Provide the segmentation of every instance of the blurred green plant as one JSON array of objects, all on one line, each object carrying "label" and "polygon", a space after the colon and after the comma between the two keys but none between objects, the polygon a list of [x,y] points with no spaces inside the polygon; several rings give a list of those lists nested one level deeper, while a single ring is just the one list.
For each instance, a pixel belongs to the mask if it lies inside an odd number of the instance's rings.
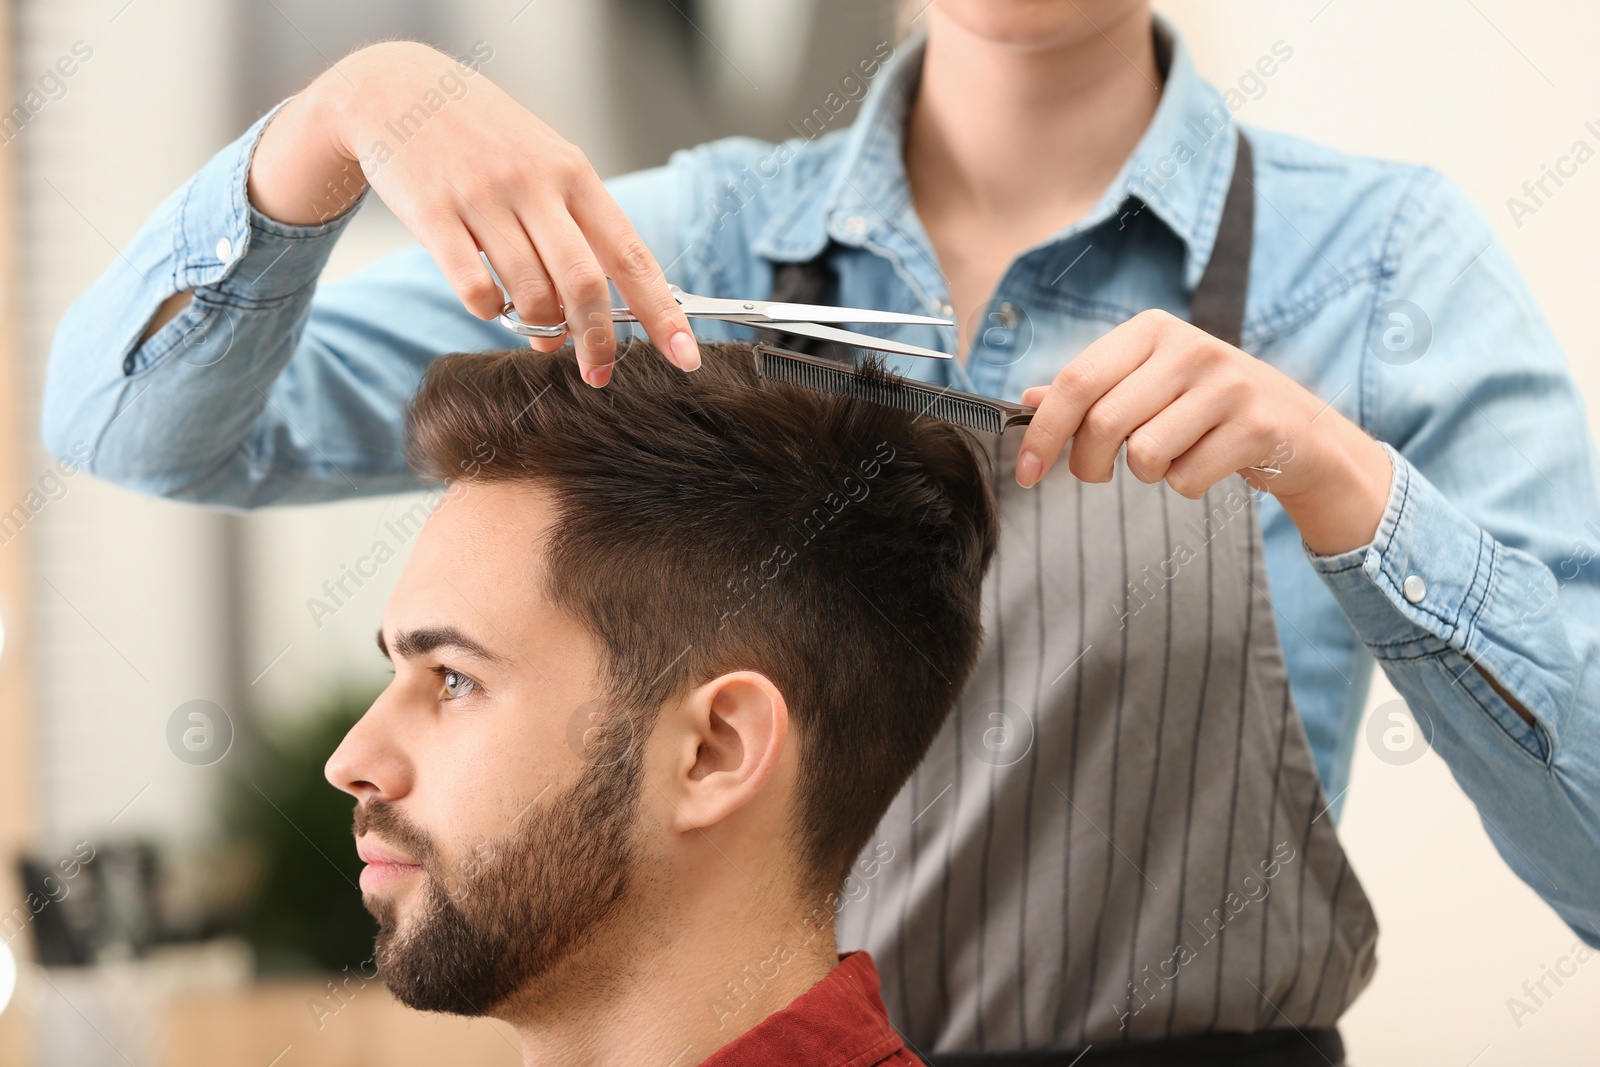
[{"label": "blurred green plant", "polygon": [[363,906],[357,880],[363,863],[356,856],[351,829],[354,800],[327,783],[322,768],[346,733],[372,703],[376,693],[348,691],[288,725],[250,731],[236,760],[227,761],[227,776],[220,795],[223,835],[251,856],[258,875],[240,918],[240,931],[254,949],[259,974],[281,974],[339,970],[371,960],[377,924]]}]

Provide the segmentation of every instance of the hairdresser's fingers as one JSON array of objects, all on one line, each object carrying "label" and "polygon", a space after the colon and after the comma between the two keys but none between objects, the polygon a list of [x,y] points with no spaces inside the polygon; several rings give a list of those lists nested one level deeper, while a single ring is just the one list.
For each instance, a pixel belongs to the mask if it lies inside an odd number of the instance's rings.
[{"label": "hairdresser's fingers", "polygon": [[683,370],[692,370],[700,366],[700,354],[686,315],[671,292],[661,266],[591,167],[585,169],[569,202],[571,212],[625,302],[661,353]]},{"label": "hairdresser's fingers", "polygon": [[[559,295],[547,270],[529,238],[532,261],[544,278],[549,288],[549,311],[541,310],[535,313],[539,316],[536,320],[530,320],[524,317],[523,321],[535,321],[549,324],[564,323],[563,309],[561,308]],[[564,331],[559,336],[549,337],[532,336],[527,339],[530,347],[542,352],[553,352],[565,345],[569,339]]]},{"label": "hairdresser's fingers", "polygon": [[[1260,459],[1259,447],[1250,427],[1236,422],[1221,421],[1215,424],[1170,464],[1164,475],[1166,483],[1186,498],[1201,499],[1207,490],[1235,472],[1244,475],[1244,468]],[[1259,473],[1254,483],[1247,477],[1245,483],[1255,489],[1262,484]]]},{"label": "hairdresser's fingers", "polygon": [[1090,405],[1072,439],[1068,463],[1073,475],[1086,482],[1106,482],[1112,479],[1118,455],[1126,442],[1130,467],[1136,456],[1133,434],[1189,390],[1193,381],[1193,367],[1158,350]]},{"label": "hairdresser's fingers", "polygon": [[[1176,461],[1225,422],[1225,412],[1215,391],[1190,390],[1175,399],[1130,433],[1126,440],[1128,469],[1141,481],[1152,484],[1168,477],[1170,472],[1176,469]],[[1173,487],[1188,496],[1185,484],[1174,480]]]},{"label": "hairdresser's fingers", "polygon": [[[532,324],[555,324],[564,321],[559,296],[521,222],[509,209],[495,206],[472,209],[466,222],[479,246],[483,249],[522,322]],[[564,336],[551,338],[529,337],[530,344],[544,351],[552,351],[564,343]]]},{"label": "hairdresser's fingers", "polygon": [[560,294],[534,243],[531,232],[514,210],[507,209],[508,220],[500,225],[516,237],[517,251],[504,270],[492,252],[489,257],[502,281],[507,287],[518,317],[523,323],[562,327],[562,332],[554,336],[523,335],[530,348],[546,353],[553,352],[567,344],[569,339]]},{"label": "hairdresser's fingers", "polygon": [[1036,409],[1024,433],[1017,455],[1015,472],[1018,483],[1024,487],[1031,487],[1051,469],[1060,454],[1073,442],[1074,449],[1086,414],[1118,379],[1113,373],[1108,374],[1102,361],[1119,362],[1114,355],[1097,355],[1091,346],[1072,359],[1036,399],[1026,393],[1024,402],[1034,404]]},{"label": "hairdresser's fingers", "polygon": [[456,212],[442,204],[419,211],[414,218],[401,218],[433,259],[450,286],[467,310],[479,318],[490,319],[498,315],[503,305],[502,293],[480,255],[477,243]]},{"label": "hairdresser's fingers", "polygon": [[560,208],[539,214],[530,230],[542,260],[549,269],[565,310],[565,317],[584,380],[597,388],[608,382],[615,359],[615,332],[611,317],[610,289],[606,276],[587,241],[570,215]]},{"label": "hairdresser's fingers", "polygon": [[1155,352],[1172,323],[1182,323],[1174,317],[1161,311],[1146,311],[1125,322],[1090,344],[1062,368],[1041,398],[1019,445],[1015,477],[1024,488],[1032,486],[1049,472],[1059,455],[1078,434],[1088,411],[1107,393]]}]

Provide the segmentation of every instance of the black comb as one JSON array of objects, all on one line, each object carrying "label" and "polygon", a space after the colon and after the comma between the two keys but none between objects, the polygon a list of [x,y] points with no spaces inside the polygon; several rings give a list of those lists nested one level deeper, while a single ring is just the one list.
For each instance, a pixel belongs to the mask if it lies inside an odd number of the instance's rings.
[{"label": "black comb", "polygon": [[999,435],[1011,426],[1029,423],[1036,409],[980,395],[898,378],[886,380],[880,370],[877,376],[864,376],[855,366],[764,344],[756,344],[752,350],[757,377],[806,387],[819,392],[876,403],[919,415],[926,415],[970,429]]}]

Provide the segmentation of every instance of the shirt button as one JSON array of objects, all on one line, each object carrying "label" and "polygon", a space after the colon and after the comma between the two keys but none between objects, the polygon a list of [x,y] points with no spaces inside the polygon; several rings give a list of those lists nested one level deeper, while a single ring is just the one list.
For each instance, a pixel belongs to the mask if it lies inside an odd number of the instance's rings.
[{"label": "shirt button", "polygon": [[231,240],[225,236],[218,239],[215,246],[215,251],[217,259],[224,263],[228,263],[231,259],[233,251],[233,246]]},{"label": "shirt button", "polygon": [[942,300],[934,304],[939,317],[950,318],[954,317],[954,308],[952,303],[947,300]]},{"label": "shirt button", "polygon": [[1408,602],[1415,604],[1420,603],[1426,595],[1426,582],[1419,576],[1414,574],[1405,578],[1403,584],[1403,593]]},{"label": "shirt button", "polygon": [[1004,301],[997,308],[995,314],[1000,325],[1006,329],[1014,329],[1018,324],[1021,317],[1020,311],[1012,302]]},{"label": "shirt button", "polygon": [[843,226],[844,232],[850,235],[859,235],[865,231],[867,224],[865,218],[860,216],[851,216],[845,220]]}]

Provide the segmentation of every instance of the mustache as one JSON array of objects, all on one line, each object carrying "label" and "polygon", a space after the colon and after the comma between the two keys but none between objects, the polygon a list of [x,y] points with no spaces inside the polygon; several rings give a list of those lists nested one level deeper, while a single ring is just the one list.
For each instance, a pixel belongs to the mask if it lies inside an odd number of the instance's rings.
[{"label": "mustache", "polygon": [[433,868],[437,855],[437,849],[428,834],[392,805],[382,800],[356,804],[353,816],[353,832],[357,838],[367,833],[373,833],[393,845],[404,850],[426,869]]}]

